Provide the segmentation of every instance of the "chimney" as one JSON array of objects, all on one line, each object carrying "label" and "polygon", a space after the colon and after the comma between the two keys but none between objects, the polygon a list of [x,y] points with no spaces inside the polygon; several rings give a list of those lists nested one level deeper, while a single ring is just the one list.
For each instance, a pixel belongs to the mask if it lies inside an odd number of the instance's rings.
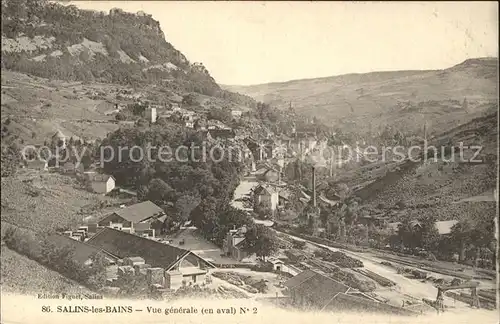
[{"label": "chimney", "polygon": [[424,122],[424,140],[427,140],[427,122]]},{"label": "chimney", "polygon": [[316,183],[315,168],[316,167],[312,166],[312,192],[313,206],[315,207],[317,206],[316,199]]}]

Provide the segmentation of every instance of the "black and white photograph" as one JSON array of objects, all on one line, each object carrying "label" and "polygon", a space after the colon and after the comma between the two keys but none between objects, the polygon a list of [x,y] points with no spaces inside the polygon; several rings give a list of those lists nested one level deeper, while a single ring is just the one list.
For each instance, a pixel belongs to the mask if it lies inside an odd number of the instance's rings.
[{"label": "black and white photograph", "polygon": [[6,324],[37,323],[288,323],[499,323],[498,114],[498,2],[489,1],[438,2],[268,1],[90,1],[1,0],[1,322]]}]

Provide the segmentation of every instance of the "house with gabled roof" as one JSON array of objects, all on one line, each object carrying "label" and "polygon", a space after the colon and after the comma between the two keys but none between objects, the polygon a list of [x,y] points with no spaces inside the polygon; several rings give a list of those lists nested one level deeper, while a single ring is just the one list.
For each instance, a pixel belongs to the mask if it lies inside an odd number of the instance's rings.
[{"label": "house with gabled roof", "polygon": [[140,257],[144,259],[145,263],[154,267],[164,269],[164,279],[163,286],[166,288],[175,289],[180,287],[184,284],[204,282],[203,281],[210,270],[215,268],[215,265],[190,251],[159,242],[122,231],[111,228],[103,228],[86,242],[97,248],[102,249],[114,256],[120,259],[124,259],[128,257]]},{"label": "house with gabled roof", "polygon": [[452,227],[458,223],[458,221],[456,220],[450,220],[446,221],[437,221],[435,224],[436,227],[438,231],[439,235],[449,235],[451,232]]},{"label": "house with gabled roof", "polygon": [[279,187],[270,184],[262,183],[257,186],[257,187],[253,189],[254,209],[261,207],[268,208],[273,211],[278,207],[279,201]]},{"label": "house with gabled roof", "polygon": [[230,230],[227,234],[223,246],[223,250],[226,255],[236,260],[240,261],[248,256],[248,253],[243,249],[244,245],[244,242],[246,239],[245,235],[247,230],[245,226],[237,229]]},{"label": "house with gabled roof", "polygon": [[263,166],[259,168],[258,168],[254,175],[255,176],[257,180],[261,181],[270,182],[275,182],[279,181],[280,175],[278,170],[271,166]]},{"label": "house with gabled roof", "polygon": [[162,230],[164,221],[166,217],[164,210],[152,202],[150,201],[146,201],[119,209],[104,217],[98,221],[98,226],[103,227],[109,227],[124,231],[131,233],[136,233],[139,235],[144,235],[154,237],[158,232]]},{"label": "house with gabled roof", "polygon": [[116,179],[111,175],[96,173],[94,172],[84,173],[85,178],[88,182],[89,187],[93,192],[102,194],[106,194],[113,190],[115,186]]},{"label": "house with gabled roof", "polygon": [[217,128],[213,129],[209,129],[206,134],[208,140],[229,140],[234,139],[235,135],[235,133],[232,129],[228,129]]},{"label": "house with gabled roof", "polygon": [[346,285],[328,276],[320,270],[309,269],[288,280],[284,284],[290,297],[292,304],[300,308],[306,308],[327,311],[358,311],[387,313],[405,315],[416,315],[416,313],[410,310],[377,301],[376,299],[360,291]]}]

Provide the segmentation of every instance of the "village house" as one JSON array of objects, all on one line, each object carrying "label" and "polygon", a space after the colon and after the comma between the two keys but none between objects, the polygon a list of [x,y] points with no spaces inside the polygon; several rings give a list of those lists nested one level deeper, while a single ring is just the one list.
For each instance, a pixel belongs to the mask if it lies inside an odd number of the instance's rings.
[{"label": "village house", "polygon": [[62,172],[66,174],[76,174],[76,173],[80,174],[84,172],[84,167],[82,163],[78,163],[76,164],[72,162],[66,162],[62,167]]},{"label": "village house", "polygon": [[270,264],[272,265],[272,270],[275,271],[280,272],[283,270],[284,262],[281,260],[277,258],[271,257],[269,257],[266,261]]},{"label": "village house", "polygon": [[279,203],[279,189],[275,186],[268,184],[263,184],[258,185],[257,187],[253,189],[254,205],[254,210],[260,207],[267,208],[274,212],[277,208]]},{"label": "village house", "polygon": [[231,129],[209,129],[207,132],[207,139],[210,140],[229,140],[234,139],[235,135],[234,131]]},{"label": "village house", "polygon": [[283,208],[289,203],[292,198],[293,194],[288,188],[284,187],[279,190],[278,199],[278,208]]},{"label": "village house", "polygon": [[[435,224],[437,230],[439,235],[449,235],[451,232],[452,227],[458,223],[458,221],[456,220],[450,220],[448,221],[436,221]],[[390,223],[387,223],[387,227],[394,231],[394,232],[398,232],[399,228],[399,226],[403,224],[400,222],[394,222]],[[410,226],[412,226],[414,230],[419,230],[422,226],[420,222],[416,220],[414,220],[410,222]]]},{"label": "village house", "polygon": [[385,227],[387,224],[387,218],[382,215],[359,215],[357,221],[358,223],[366,226],[370,226],[372,225],[378,227]]},{"label": "village house", "polygon": [[241,117],[242,115],[242,111],[240,110],[232,110],[231,113],[232,117],[236,119],[242,118]]},{"label": "village house", "polygon": [[115,189],[115,181],[116,181],[114,177],[110,175],[95,173],[85,173],[85,177],[88,182],[90,188],[93,192],[102,194],[106,194]]},{"label": "village house", "polygon": [[185,110],[181,112],[181,118],[185,121],[190,122],[194,122],[196,115],[197,114],[193,111]]},{"label": "village house", "polygon": [[258,181],[268,182],[273,183],[278,181],[280,176],[279,171],[271,167],[267,166],[268,167],[262,167],[258,169],[257,170],[254,174],[254,175]]},{"label": "village house", "polygon": [[312,270],[311,269],[302,272],[285,282],[285,286],[290,297],[292,304],[299,308],[303,308],[332,311],[350,311],[373,312],[397,314],[407,315],[416,314],[410,310],[380,302],[370,296],[329,277],[324,273],[318,270]]},{"label": "village house", "polygon": [[[145,263],[153,267],[154,271],[161,274],[159,285],[165,288],[176,289],[184,285],[194,284],[203,282],[211,269],[216,268],[213,264],[190,251],[152,240],[111,228],[104,228],[88,240],[87,243],[100,249],[104,250],[117,258],[122,259],[133,257],[139,257],[143,259]],[[150,274],[153,270],[149,270]]]},{"label": "village house", "polygon": [[148,122],[155,123],[157,120],[157,110],[155,107],[149,106],[145,109],[144,114],[144,116]]},{"label": "village house", "polygon": [[231,128],[222,122],[218,120],[209,119],[208,121],[207,119],[207,129],[211,130],[214,129],[231,129]]},{"label": "village house", "polygon": [[238,261],[240,261],[248,256],[248,253],[242,249],[245,239],[247,229],[244,225],[242,228],[230,230],[227,234],[223,246],[223,250],[226,256],[228,256]]},{"label": "village house", "polygon": [[318,198],[318,204],[322,207],[332,208],[336,206],[339,202],[340,201],[337,196],[337,199],[330,199],[326,198],[322,193]]},{"label": "village house", "polygon": [[158,206],[150,201],[145,201],[118,210],[106,216],[97,222],[100,227],[108,227],[137,234],[143,236],[155,237],[156,234],[162,231],[163,227],[163,223],[166,217],[165,212]]},{"label": "village house", "polygon": [[438,231],[439,235],[448,235],[451,233],[452,227],[458,223],[458,221],[456,220],[451,220],[447,221],[437,221],[435,224],[436,227]]},{"label": "village house", "polygon": [[67,143],[66,142],[66,137],[59,129],[51,138],[51,143],[53,147],[67,148],[66,147]]}]

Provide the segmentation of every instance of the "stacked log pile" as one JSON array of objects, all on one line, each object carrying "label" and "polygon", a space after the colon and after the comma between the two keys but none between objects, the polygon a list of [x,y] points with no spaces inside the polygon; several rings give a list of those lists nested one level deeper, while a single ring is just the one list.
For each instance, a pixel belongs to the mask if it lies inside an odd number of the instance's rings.
[{"label": "stacked log pile", "polygon": [[342,252],[338,251],[331,251],[325,249],[321,250],[315,251],[315,255],[322,258],[323,261],[336,263],[336,265],[342,268],[360,268],[364,266],[362,261],[351,257]]},{"label": "stacked log pile", "polygon": [[384,287],[391,287],[396,285],[396,283],[391,280],[384,277],[374,272],[367,269],[354,269],[354,270],[363,275],[373,280],[379,284]]},{"label": "stacked log pile", "polygon": [[268,288],[266,281],[253,279],[251,276],[247,276],[239,274],[235,272],[229,271],[231,272],[217,272],[213,273],[214,277],[227,281],[229,283],[239,287],[251,293],[263,293],[267,292]]}]

